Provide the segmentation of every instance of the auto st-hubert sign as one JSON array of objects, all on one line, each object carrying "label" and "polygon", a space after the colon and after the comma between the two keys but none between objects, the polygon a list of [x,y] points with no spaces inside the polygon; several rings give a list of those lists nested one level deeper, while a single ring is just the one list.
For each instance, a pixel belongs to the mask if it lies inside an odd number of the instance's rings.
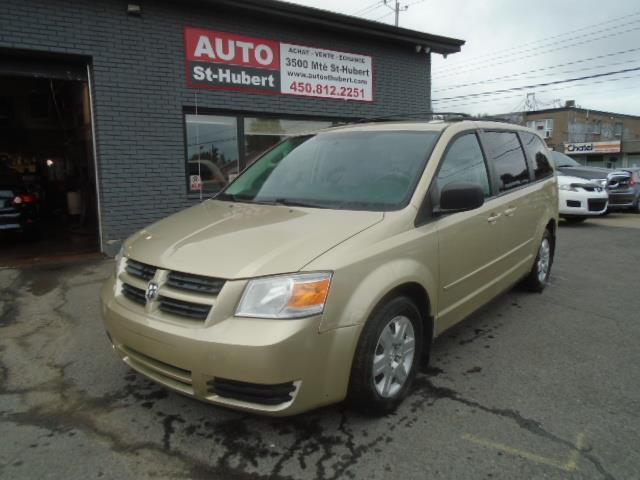
[{"label": "auto st-hubert sign", "polygon": [[217,31],[185,27],[185,38],[187,81],[188,87],[199,88],[237,90],[256,93],[266,93],[358,101],[373,101],[373,72],[372,57],[364,55],[293,44]]}]

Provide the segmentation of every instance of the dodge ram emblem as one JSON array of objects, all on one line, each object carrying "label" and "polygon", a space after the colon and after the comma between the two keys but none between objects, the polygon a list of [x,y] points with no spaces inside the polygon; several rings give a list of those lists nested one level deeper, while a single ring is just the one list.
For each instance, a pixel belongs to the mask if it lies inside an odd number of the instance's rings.
[{"label": "dodge ram emblem", "polygon": [[156,298],[158,293],[159,285],[155,282],[150,282],[148,285],[146,292],[146,298],[150,301]]}]

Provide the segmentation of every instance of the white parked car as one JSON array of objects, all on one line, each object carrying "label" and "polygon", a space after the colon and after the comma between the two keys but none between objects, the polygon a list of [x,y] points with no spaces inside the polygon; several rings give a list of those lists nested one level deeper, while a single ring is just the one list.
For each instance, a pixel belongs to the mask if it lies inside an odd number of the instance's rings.
[{"label": "white parked car", "polygon": [[604,214],[607,210],[608,204],[608,193],[601,185],[583,178],[565,175],[558,175],[559,201],[559,211],[560,217],[564,218],[567,222],[581,222],[588,218]]}]

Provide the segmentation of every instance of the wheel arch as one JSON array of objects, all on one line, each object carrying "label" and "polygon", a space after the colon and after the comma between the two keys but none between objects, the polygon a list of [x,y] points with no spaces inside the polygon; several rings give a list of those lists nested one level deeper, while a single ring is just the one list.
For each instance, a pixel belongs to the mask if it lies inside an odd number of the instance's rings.
[{"label": "wheel arch", "polygon": [[399,296],[406,296],[414,302],[420,312],[423,323],[423,351],[428,357],[429,348],[434,338],[434,332],[435,324],[432,309],[432,304],[428,293],[424,286],[417,282],[411,281],[396,286],[384,295],[373,310],[372,314],[386,302],[392,298]]}]

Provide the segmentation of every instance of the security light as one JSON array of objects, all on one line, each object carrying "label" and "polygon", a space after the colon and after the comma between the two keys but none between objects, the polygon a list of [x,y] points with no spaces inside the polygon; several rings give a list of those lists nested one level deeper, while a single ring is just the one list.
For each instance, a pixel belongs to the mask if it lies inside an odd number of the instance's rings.
[{"label": "security light", "polygon": [[127,14],[134,16],[140,16],[142,12],[142,10],[140,4],[129,3],[127,6]]}]

